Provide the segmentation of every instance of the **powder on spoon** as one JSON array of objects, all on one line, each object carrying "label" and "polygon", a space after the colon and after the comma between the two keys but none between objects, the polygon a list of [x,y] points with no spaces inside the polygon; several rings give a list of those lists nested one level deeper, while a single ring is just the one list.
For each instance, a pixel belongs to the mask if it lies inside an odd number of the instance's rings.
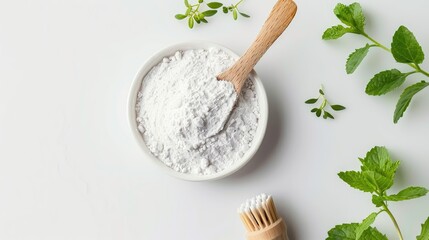
[{"label": "powder on spoon", "polygon": [[207,175],[222,171],[233,164],[244,155],[251,145],[257,127],[259,115],[259,108],[253,82],[248,79],[239,97],[236,93],[233,86],[230,82],[217,80],[216,75],[222,72],[234,63],[234,58],[225,52],[217,48],[207,49],[187,50],[166,58],[150,70],[148,74],[143,79],[136,106],[138,127],[147,146],[154,156],[176,171],[184,173]]}]

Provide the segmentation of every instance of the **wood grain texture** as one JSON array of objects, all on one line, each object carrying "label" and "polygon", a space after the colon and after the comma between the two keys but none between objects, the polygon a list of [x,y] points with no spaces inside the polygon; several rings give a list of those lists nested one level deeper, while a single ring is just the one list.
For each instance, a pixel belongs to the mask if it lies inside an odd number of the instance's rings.
[{"label": "wood grain texture", "polygon": [[252,232],[248,232],[247,235],[247,240],[288,240],[286,226],[283,220],[280,218],[273,224],[268,227],[258,231]]},{"label": "wood grain texture", "polygon": [[232,82],[237,93],[239,94],[249,74],[260,59],[276,40],[284,31],[288,26],[296,14],[297,7],[293,0],[278,0],[278,1],[273,8],[270,14],[256,38],[256,39],[250,47],[240,59],[232,66],[224,72],[218,75],[218,79]]}]

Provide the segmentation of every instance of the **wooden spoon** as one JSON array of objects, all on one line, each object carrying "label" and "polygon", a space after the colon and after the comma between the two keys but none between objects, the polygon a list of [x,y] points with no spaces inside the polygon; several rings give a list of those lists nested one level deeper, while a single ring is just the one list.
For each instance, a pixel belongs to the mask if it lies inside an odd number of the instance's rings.
[{"label": "wooden spoon", "polygon": [[278,0],[259,33],[256,39],[250,47],[245,53],[237,62],[225,71],[217,76],[218,80],[230,81],[234,85],[237,95],[239,95],[242,88],[250,73],[256,64],[270,47],[289,25],[296,13],[297,7],[293,0]]}]

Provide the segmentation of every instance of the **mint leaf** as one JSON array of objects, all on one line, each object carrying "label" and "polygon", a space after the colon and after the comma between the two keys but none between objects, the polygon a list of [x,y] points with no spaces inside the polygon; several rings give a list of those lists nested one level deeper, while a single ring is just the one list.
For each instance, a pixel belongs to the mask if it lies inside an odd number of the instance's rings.
[{"label": "mint leaf", "polygon": [[357,33],[355,32],[357,31],[352,28],[345,28],[345,27],[341,25],[337,25],[327,29],[323,34],[322,37],[322,39],[326,40],[330,40],[337,39],[343,36],[344,34],[349,33]]},{"label": "mint leaf", "polygon": [[426,88],[429,84],[428,82],[423,81],[418,83],[417,83],[406,88],[402,94],[401,94],[400,98],[397,103],[394,115],[394,123],[397,123],[404,113],[408,107],[414,95],[421,91],[422,89]]},{"label": "mint leaf", "polygon": [[316,98],[310,98],[312,99],[308,99],[308,100],[304,102],[307,104],[313,104],[317,102],[319,100]]},{"label": "mint leaf", "polygon": [[176,14],[175,17],[176,19],[181,20],[187,17],[186,15],[180,14]]},{"label": "mint leaf", "polygon": [[335,119],[333,115],[330,113],[326,111],[324,113],[324,118],[327,119],[328,118]]},{"label": "mint leaf", "polygon": [[389,178],[393,179],[397,169],[400,163],[399,161],[392,161],[389,154],[387,149],[384,147],[377,146],[368,151],[364,159],[360,159],[362,164],[361,169],[363,171],[373,171],[383,175]]},{"label": "mint leaf", "polygon": [[201,13],[206,17],[209,17],[215,15],[217,12],[217,10],[208,10]]},{"label": "mint leaf", "polygon": [[245,13],[239,12],[241,16],[245,17],[246,18],[250,18],[250,16],[249,15]]},{"label": "mint leaf", "polygon": [[335,111],[341,111],[347,108],[344,107],[344,106],[336,104],[337,105],[331,105],[331,108]]},{"label": "mint leaf", "polygon": [[421,232],[419,236],[417,236],[417,240],[429,240],[429,217],[425,222],[425,223],[421,225],[422,227],[422,228]]},{"label": "mint leaf", "polygon": [[377,195],[372,195],[372,203],[377,207],[378,207],[382,206],[384,202],[384,198],[381,197]]},{"label": "mint leaf", "polygon": [[366,192],[371,192],[371,193],[377,190],[376,185],[371,183],[367,179],[361,172],[352,171],[348,171],[346,172],[342,172],[338,173],[338,175],[341,179],[352,187],[359,190]]},{"label": "mint leaf", "polygon": [[[356,236],[356,230],[360,224],[356,223],[350,223],[348,224],[336,225],[335,227],[328,231],[328,236],[325,240],[353,240],[357,239]],[[388,240],[386,236],[379,232],[376,228],[370,227],[364,231],[362,235],[359,239],[362,240]]]},{"label": "mint leaf", "polygon": [[335,227],[328,231],[328,237],[325,239],[328,240],[355,240],[356,236],[355,232],[359,224],[355,223],[352,223],[348,224],[336,225]]},{"label": "mint leaf", "polygon": [[362,174],[369,183],[370,185],[374,185],[378,191],[384,192],[385,191],[389,189],[393,184],[393,178],[390,178],[383,175],[377,172],[371,171],[363,171]]},{"label": "mint leaf", "polygon": [[233,19],[236,20],[237,20],[238,16],[238,12],[236,8],[234,8],[233,11]]},{"label": "mint leaf", "polygon": [[364,232],[360,238],[360,240],[388,240],[388,238],[383,234],[379,232],[376,228],[370,227],[365,231]]},{"label": "mint leaf", "polygon": [[353,27],[359,33],[363,33],[364,31],[365,22],[365,18],[360,5],[359,3],[354,3],[348,6],[340,3],[338,4],[337,4],[334,10],[334,14],[336,15],[339,20],[348,26]]},{"label": "mint leaf", "polygon": [[365,17],[362,10],[361,5],[358,3],[354,3],[350,5],[349,6],[350,10],[352,13],[355,24],[355,27],[362,32],[364,32],[365,24]]},{"label": "mint leaf", "polygon": [[356,229],[355,231],[356,235],[355,240],[359,240],[365,230],[367,230],[370,226],[375,220],[378,214],[379,213],[373,212],[366,218],[362,221]]},{"label": "mint leaf", "polygon": [[410,73],[402,73],[398,70],[396,69],[393,69],[389,70],[383,71],[375,75],[370,81],[367,86],[365,91],[369,95],[382,95],[387,93],[402,85],[406,78]]},{"label": "mint leaf", "polygon": [[366,46],[362,48],[357,49],[352,53],[349,56],[346,63],[346,70],[347,74],[349,74],[353,73],[368,53],[369,49],[371,46],[368,44],[366,44]]},{"label": "mint leaf", "polygon": [[219,2],[209,2],[211,3],[207,3],[207,6],[210,8],[215,9],[219,8],[223,6],[223,4]]},{"label": "mint leaf", "polygon": [[401,201],[413,199],[418,198],[424,196],[428,193],[428,190],[426,188],[420,187],[409,187],[405,189],[400,191],[399,193],[385,197],[385,200],[390,201]]},{"label": "mint leaf", "polygon": [[413,33],[404,26],[400,26],[398,30],[395,32],[391,46],[392,54],[396,61],[402,63],[412,63],[419,64],[423,62],[424,58],[424,54],[421,47],[417,41]]},{"label": "mint leaf", "polygon": [[189,29],[190,27],[192,29],[194,25],[194,18],[193,17],[189,17],[188,22]]}]

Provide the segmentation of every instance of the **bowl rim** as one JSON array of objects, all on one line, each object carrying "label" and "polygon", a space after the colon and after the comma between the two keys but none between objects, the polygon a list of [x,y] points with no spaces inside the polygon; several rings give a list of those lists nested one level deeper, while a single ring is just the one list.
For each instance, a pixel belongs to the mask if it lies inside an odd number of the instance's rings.
[{"label": "bowl rim", "polygon": [[167,46],[154,54],[142,65],[135,76],[128,94],[127,108],[128,122],[133,136],[146,158],[148,158],[171,176],[184,180],[191,181],[204,181],[221,179],[230,175],[236,172],[247,164],[251,160],[258,150],[264,138],[268,121],[268,102],[266,92],[261,80],[253,69],[249,77],[254,81],[259,107],[259,112],[258,125],[251,145],[244,155],[240,159],[230,166],[223,170],[214,174],[206,175],[199,175],[182,173],[178,172],[164,164],[163,162],[154,156],[147,147],[140,132],[139,132],[136,119],[137,115],[135,107],[137,100],[137,95],[141,87],[143,79],[149,71],[165,57],[174,55],[175,52],[180,50],[203,49],[208,49],[213,47],[218,48],[226,52],[235,58],[240,56],[228,48],[222,45],[208,41],[188,41]]}]

